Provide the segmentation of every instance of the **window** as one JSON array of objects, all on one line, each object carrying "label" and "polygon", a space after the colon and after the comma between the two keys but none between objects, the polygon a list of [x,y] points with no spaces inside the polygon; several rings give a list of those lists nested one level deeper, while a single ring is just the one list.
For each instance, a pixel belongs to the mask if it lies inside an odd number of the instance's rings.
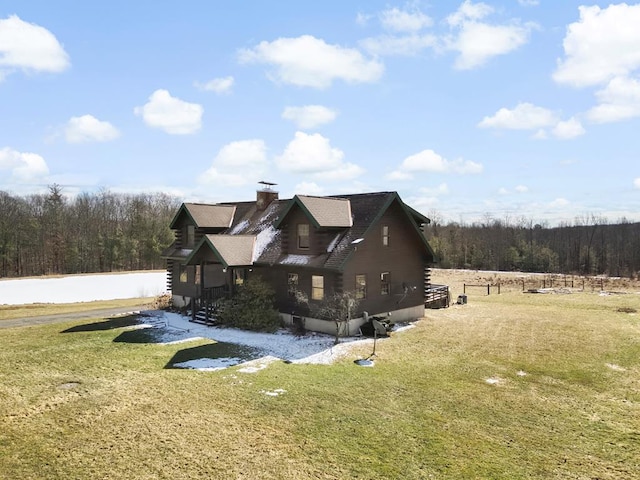
[{"label": "window", "polygon": [[387,225],[383,225],[382,228],[382,242],[383,246],[388,246],[389,244],[389,226]]},{"label": "window", "polygon": [[193,225],[187,225],[186,236],[186,247],[193,247],[195,243],[195,226]]},{"label": "window", "polygon": [[312,275],[312,300],[323,300],[324,296],[324,276],[318,276]]},{"label": "window", "polygon": [[187,267],[186,265],[179,265],[179,279],[180,283],[187,283],[188,280]]},{"label": "window", "polygon": [[295,297],[298,289],[298,282],[299,278],[297,273],[289,273],[288,276],[288,295],[292,297]]},{"label": "window", "polygon": [[195,268],[195,276],[194,283],[198,285],[199,284],[201,283],[201,267],[200,265],[196,265]]},{"label": "window", "polygon": [[362,299],[366,298],[366,275],[362,274],[355,276],[355,293],[356,299]]},{"label": "window", "polygon": [[381,295],[389,295],[390,293],[390,273],[388,272],[384,272],[380,274],[381,288]]},{"label": "window", "polygon": [[297,228],[298,244],[299,249],[309,249],[309,224],[298,224]]}]

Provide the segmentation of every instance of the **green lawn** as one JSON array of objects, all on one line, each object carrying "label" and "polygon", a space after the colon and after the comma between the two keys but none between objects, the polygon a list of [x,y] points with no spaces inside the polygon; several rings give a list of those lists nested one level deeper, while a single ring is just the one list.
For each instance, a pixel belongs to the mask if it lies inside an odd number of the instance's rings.
[{"label": "green lawn", "polygon": [[[0,330],[0,479],[172,479],[193,478],[300,479],[427,479],[431,478],[578,479],[640,479],[640,314],[618,312],[621,307],[640,310],[640,294],[601,296],[590,293],[563,295],[531,295],[512,290],[501,295],[470,295],[468,305],[432,311],[417,326],[378,343],[375,367],[366,369],[352,363],[370,351],[355,351],[351,357],[331,366],[276,363],[254,374],[239,373],[236,367],[212,373],[163,368],[175,353],[198,343],[167,345],[113,343],[121,330],[59,333],[79,322]],[[286,391],[277,397],[264,394],[277,389]]]},{"label": "green lawn", "polygon": [[134,306],[151,305],[155,299],[151,297],[140,298],[111,300],[105,300],[67,304],[60,304],[38,303],[23,305],[0,305],[0,321],[13,319],[34,317],[47,315],[62,314],[95,310]]}]

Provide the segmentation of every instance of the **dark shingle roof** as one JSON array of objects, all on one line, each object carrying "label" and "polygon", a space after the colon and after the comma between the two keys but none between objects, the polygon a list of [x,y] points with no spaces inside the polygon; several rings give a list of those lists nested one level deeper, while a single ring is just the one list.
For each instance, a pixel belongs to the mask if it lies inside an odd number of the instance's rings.
[{"label": "dark shingle roof", "polygon": [[[216,235],[206,235],[200,243],[208,242],[209,248],[214,248],[220,256],[232,267],[232,262],[238,266],[250,260],[246,265],[254,263],[273,265],[290,265],[341,270],[355,249],[354,240],[363,238],[394,201],[398,201],[419,233],[419,224],[429,220],[403,203],[396,192],[377,192],[329,197],[313,197],[297,196],[289,200],[275,200],[264,210],[257,210],[255,201],[218,204],[218,207],[234,207],[234,214],[230,226]],[[336,234],[327,251],[316,255],[301,255],[281,254],[281,236],[278,227],[291,208],[301,204],[308,215],[313,215],[319,227],[337,228]],[[225,239],[242,236],[246,239],[241,241]],[[428,251],[433,254],[424,237],[420,234]],[[349,225],[345,225],[347,210],[349,214]],[[251,257],[248,246],[251,242]]]}]

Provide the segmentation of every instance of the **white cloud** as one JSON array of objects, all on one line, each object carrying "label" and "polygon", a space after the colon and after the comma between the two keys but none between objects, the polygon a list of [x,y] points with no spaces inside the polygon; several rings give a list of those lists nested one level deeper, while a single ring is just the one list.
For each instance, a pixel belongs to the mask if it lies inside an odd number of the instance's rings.
[{"label": "white cloud", "polygon": [[17,15],[12,15],[5,19],[0,19],[0,80],[14,69],[21,69],[27,71],[59,73],[69,67],[70,63],[68,55],[62,46],[51,32],[41,26],[23,21]]},{"label": "white cloud", "polygon": [[518,193],[527,193],[529,190],[527,186],[522,185],[518,185],[515,187],[515,191]]},{"label": "white cloud", "polygon": [[558,67],[552,76],[556,82],[579,87],[603,84],[616,77],[627,76],[640,67],[640,4],[630,5],[623,3],[602,9],[598,6],[579,6],[580,20],[569,25],[563,42],[565,58],[558,60]]},{"label": "white cloud", "polygon": [[319,179],[336,181],[352,179],[364,173],[364,169],[354,164],[344,162],[344,152],[331,146],[328,139],[319,134],[307,134],[303,132],[296,132],[294,139],[287,145],[282,155],[275,157],[276,164],[282,170],[289,173],[312,175]]},{"label": "white cloud", "polygon": [[437,39],[435,35],[429,34],[412,34],[403,36],[384,35],[376,37],[371,37],[363,39],[360,43],[363,49],[374,55],[387,56],[413,56],[418,54],[426,48],[433,47],[437,44]]},{"label": "white cloud", "polygon": [[383,27],[388,30],[403,32],[416,32],[433,24],[433,20],[428,16],[418,10],[411,11],[401,10],[397,8],[391,8],[380,13],[380,20]]},{"label": "white cloud", "polygon": [[219,185],[225,187],[235,187],[257,182],[266,171],[268,165],[266,153],[266,146],[263,140],[257,139],[249,139],[251,140],[234,141],[222,147],[212,162],[212,166],[199,177],[198,182],[204,184]]},{"label": "white cloud", "polygon": [[95,141],[100,142],[109,141],[119,137],[120,133],[113,125],[105,121],[101,121],[90,115],[84,115],[79,117],[71,117],[65,128],[65,137],[68,143],[78,143]]},{"label": "white cloud", "polygon": [[282,114],[282,118],[289,120],[294,122],[299,129],[312,129],[316,127],[333,121],[337,116],[337,112],[329,108],[319,105],[307,105],[300,107],[286,107]]},{"label": "white cloud", "polygon": [[244,49],[239,52],[239,62],[244,63],[262,63],[273,66],[274,70],[269,75],[272,80],[283,83],[322,89],[327,88],[336,80],[342,80],[348,83],[365,83],[377,81],[382,75],[384,68],[380,62],[367,59],[356,49],[327,44],[322,40],[309,35],[305,35],[295,38],[280,38],[272,42],[263,41],[251,49]]},{"label": "white cloud", "polygon": [[555,113],[547,109],[536,106],[530,103],[520,103],[513,109],[501,108],[492,117],[486,117],[477,125],[482,128],[496,128],[503,129],[524,130],[537,129],[551,126],[557,123],[558,119]]},{"label": "white cloud", "polygon": [[501,195],[508,195],[510,193],[509,190],[503,187],[502,187],[498,190],[498,194]]},{"label": "white cloud", "polygon": [[191,134],[197,132],[201,127],[201,120],[203,113],[203,108],[200,104],[189,103],[177,98],[171,96],[167,90],[158,89],[149,97],[149,101],[144,106],[135,108],[134,113],[142,117],[144,121],[148,126],[161,129],[170,134]]},{"label": "white cloud", "polygon": [[295,193],[298,194],[303,195],[320,196],[325,194],[325,190],[314,182],[302,182],[297,184],[294,188]]},{"label": "white cloud", "polygon": [[549,209],[550,208],[557,209],[561,209],[566,207],[571,204],[570,203],[567,199],[561,197],[554,200],[548,204]]},{"label": "white cloud", "polygon": [[[9,172],[10,178],[10,182],[23,183],[28,183],[44,179],[49,173],[48,167],[43,157],[34,153],[23,153],[6,147],[0,150],[0,172]],[[3,173],[2,177],[6,177]]]},{"label": "white cloud", "polygon": [[580,121],[573,117],[568,120],[558,122],[552,131],[553,135],[557,138],[562,139],[572,139],[582,135],[586,132]]},{"label": "white cloud", "polygon": [[604,89],[597,92],[596,94],[599,104],[587,112],[587,116],[592,122],[599,123],[606,123],[624,120],[640,116],[640,82],[635,79],[624,77],[617,77],[612,79]]},{"label": "white cloud", "polygon": [[231,76],[226,76],[228,77],[215,78],[203,84],[199,82],[195,82],[195,86],[201,90],[208,91],[212,91],[218,94],[226,94],[230,93],[234,84],[234,78]]},{"label": "white cloud", "polygon": [[452,161],[447,160],[431,149],[427,149],[404,159],[399,168],[389,174],[387,178],[391,180],[407,180],[413,178],[413,174],[426,172],[439,173],[476,174],[483,172],[483,165],[470,161],[464,161],[460,159]]},{"label": "white cloud", "polygon": [[529,6],[535,6],[539,5],[539,0],[518,0],[518,3],[522,6],[528,7]]},{"label": "white cloud", "polygon": [[635,188],[640,189],[640,177],[637,178],[633,180],[635,181],[633,183]]},{"label": "white cloud", "polygon": [[521,24],[513,19],[509,24],[495,25],[480,21],[494,12],[493,7],[481,2],[475,3],[465,0],[456,12],[447,17],[447,23],[456,31],[455,35],[445,38],[446,49],[457,51],[459,55],[455,63],[455,67],[462,70],[475,68],[481,66],[493,57],[509,53],[528,42],[531,30],[537,26],[533,23]]}]

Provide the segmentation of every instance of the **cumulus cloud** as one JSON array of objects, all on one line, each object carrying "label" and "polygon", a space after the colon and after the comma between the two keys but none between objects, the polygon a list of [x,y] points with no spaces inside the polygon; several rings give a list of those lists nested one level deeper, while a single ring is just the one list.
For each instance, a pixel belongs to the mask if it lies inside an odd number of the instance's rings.
[{"label": "cumulus cloud", "polygon": [[526,102],[520,103],[513,109],[501,108],[492,116],[487,116],[477,125],[482,128],[491,128],[521,130],[535,129],[552,126],[558,122],[556,114],[550,110]]},{"label": "cumulus cloud", "polygon": [[69,56],[53,34],[48,30],[36,24],[25,22],[14,14],[5,19],[0,19],[0,80],[5,76],[16,69],[21,69],[25,71],[59,73],[70,66]]},{"label": "cumulus cloud", "polygon": [[105,121],[101,121],[90,115],[85,115],[78,117],[71,117],[65,128],[65,137],[67,142],[72,143],[79,143],[96,141],[101,142],[109,141],[119,137],[120,133],[113,125]]},{"label": "cumulus cloud", "polygon": [[303,132],[296,132],[294,138],[286,147],[283,153],[275,159],[277,165],[281,170],[289,173],[313,175],[316,179],[335,181],[352,179],[364,173],[364,169],[354,164],[344,162],[344,151],[331,146],[329,139],[319,134],[307,134]]},{"label": "cumulus cloud", "polygon": [[413,178],[414,174],[419,173],[445,173],[468,174],[477,174],[483,172],[483,166],[478,163],[470,161],[465,161],[461,159],[450,161],[444,158],[431,149],[427,149],[405,158],[399,167],[386,177],[391,180],[408,180]]},{"label": "cumulus cloud", "polygon": [[380,13],[380,21],[383,27],[388,30],[402,32],[416,32],[432,25],[433,21],[430,17],[426,15],[419,10],[415,9],[411,11],[398,9],[399,8],[390,8]]},{"label": "cumulus cloud", "polygon": [[[0,172],[6,172],[9,174],[9,179],[11,183],[31,183],[38,180],[42,181],[49,173],[48,167],[43,157],[34,153],[20,152],[6,147],[0,150]],[[2,177],[6,176],[2,173]]]},{"label": "cumulus cloud", "polygon": [[234,84],[234,76],[226,76],[228,77],[215,78],[205,83],[195,82],[195,86],[201,90],[206,91],[212,91],[218,94],[226,94],[231,93],[232,88]]},{"label": "cumulus cloud", "polygon": [[341,80],[350,83],[367,83],[377,81],[382,75],[384,68],[382,64],[376,60],[366,58],[356,49],[327,44],[324,40],[307,35],[294,38],[280,38],[271,42],[264,41],[252,48],[240,50],[238,59],[242,63],[258,63],[270,65],[274,69],[268,74],[273,81],[300,86],[322,89],[330,87],[334,81]]},{"label": "cumulus cloud", "polygon": [[539,5],[539,0],[518,0],[518,3],[522,6],[528,7],[529,6],[535,6]]},{"label": "cumulus cloud", "polygon": [[282,114],[282,118],[289,120],[294,122],[299,129],[312,129],[318,126],[332,122],[337,117],[337,113],[335,110],[319,105],[305,105],[307,106],[295,107],[286,107]]},{"label": "cumulus cloud", "polygon": [[640,189],[640,177],[639,177],[635,179],[634,180],[634,187],[638,189]]},{"label": "cumulus cloud", "polygon": [[565,57],[558,60],[558,65],[553,77],[556,82],[577,87],[591,86],[604,84],[616,77],[626,77],[640,67],[640,4],[632,5],[623,3],[603,8],[596,6],[579,6],[580,19],[569,25],[563,43]]},{"label": "cumulus cloud", "polygon": [[142,117],[144,121],[148,126],[161,129],[170,134],[192,134],[198,131],[201,127],[201,120],[203,113],[203,107],[198,104],[186,102],[178,98],[172,97],[168,91],[163,89],[158,89],[149,97],[149,101],[144,106],[135,108],[134,113]]},{"label": "cumulus cloud", "polygon": [[294,187],[294,191],[298,194],[302,195],[321,196],[325,194],[325,190],[314,182],[301,182]]},{"label": "cumulus cloud", "polygon": [[640,116],[640,82],[636,79],[625,77],[615,77],[608,83],[606,87],[596,93],[599,104],[591,109],[587,113],[587,118],[591,121],[597,123],[606,123],[624,120]]},{"label": "cumulus cloud", "polygon": [[516,20],[512,20],[507,24],[491,24],[482,20],[494,12],[493,7],[482,2],[474,3],[469,0],[465,0],[460,6],[457,11],[447,17],[447,22],[455,33],[445,39],[446,48],[458,52],[458,57],[455,63],[455,67],[462,70],[475,68],[483,65],[493,57],[510,53],[528,42],[531,31],[537,26],[532,23],[521,24]]},{"label": "cumulus cloud", "polygon": [[552,133],[556,138],[563,139],[572,139],[582,135],[586,132],[580,121],[573,117],[568,120],[564,121],[559,121],[553,129]]},{"label": "cumulus cloud", "polygon": [[566,207],[571,203],[566,199],[561,197],[552,201],[546,205],[550,208],[555,209],[561,209]]},{"label": "cumulus cloud", "polygon": [[227,187],[231,186],[235,187],[257,182],[266,171],[268,165],[266,151],[266,146],[263,140],[257,139],[251,139],[232,142],[222,147],[212,162],[212,166],[201,175],[198,180],[200,184],[221,185]]},{"label": "cumulus cloud", "polygon": [[[523,185],[517,185],[513,190],[513,193],[519,194],[523,194],[528,192],[529,190],[527,186]],[[498,194],[501,195],[511,195],[512,191],[506,188],[503,187],[498,190]]]}]

